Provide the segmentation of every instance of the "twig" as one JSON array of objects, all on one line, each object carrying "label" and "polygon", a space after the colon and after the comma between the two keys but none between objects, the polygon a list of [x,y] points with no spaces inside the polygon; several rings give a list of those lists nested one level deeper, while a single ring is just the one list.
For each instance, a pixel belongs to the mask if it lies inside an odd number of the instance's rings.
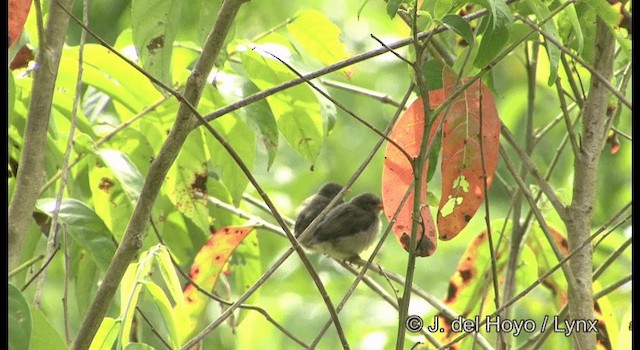
[{"label": "twig", "polygon": [[[113,130],[103,137],[95,142],[94,146],[97,150],[105,143],[111,140],[114,136],[140,119],[156,109],[160,105],[168,99],[168,96],[165,96],[145,109],[132,118],[124,122],[119,125]],[[39,194],[40,195],[44,194],[44,192],[60,178],[63,172],[60,170],[45,183],[41,188]],[[69,168],[72,168],[80,162],[88,153],[84,152],[78,155],[69,165]]]},{"label": "twig", "polygon": [[[580,246],[573,249],[565,256],[560,259],[558,263],[543,274],[532,284],[509,301],[503,304],[500,309],[495,311],[480,322],[476,327],[481,327],[485,325],[487,320],[502,312],[505,308],[509,307],[522,298],[546,279],[562,267],[581,249],[598,237],[610,224],[616,220],[629,209],[631,208],[631,203],[629,203],[615,214],[611,220],[594,233],[586,240],[581,243]],[[448,343],[443,346],[445,348],[449,347],[471,334],[469,333],[462,333]],[[628,220],[630,217],[629,215],[624,221]]]},{"label": "twig", "polygon": [[44,264],[40,268],[39,270],[34,273],[34,274],[25,284],[20,290],[22,292],[26,290],[29,286],[51,262],[55,256],[56,254],[60,249],[59,245],[46,260]]},{"label": "twig", "polygon": [[584,104],[584,96],[581,89],[579,89],[575,80],[573,72],[566,58],[566,54],[561,54],[560,57],[563,67],[571,88],[573,92],[573,95],[577,105],[582,108]]},{"label": "twig", "polygon": [[[378,295],[385,301],[395,309],[398,310],[398,298],[394,299],[386,293],[384,289],[372,279],[366,276],[362,276],[362,282]],[[432,345],[436,347],[440,347],[441,345],[437,339],[430,333],[423,328],[419,331],[427,338]],[[343,262],[339,262],[343,267],[354,275],[358,275],[362,272],[355,269],[347,263]]]},{"label": "twig", "polygon": [[565,54],[569,56],[585,68],[601,83],[625,105],[630,109],[632,109],[632,104],[613,86],[611,84],[600,72],[564,46],[563,44],[558,42],[528,18],[518,15],[513,16],[528,25],[541,35],[549,42],[557,47]]},{"label": "twig", "polygon": [[503,123],[501,126],[501,135],[512,147],[517,153],[519,158],[523,163],[531,174],[542,191],[551,203],[561,218],[565,219],[567,217],[566,208],[560,201],[547,181],[543,177],[531,159],[519,145],[507,127]]},{"label": "twig", "polygon": [[[246,304],[240,304],[237,308],[256,311],[265,317],[265,319],[291,339],[302,346],[306,348],[309,346],[290,332],[283,326],[273,319],[267,311],[257,306]],[[218,302],[224,305],[233,305],[233,302],[221,298],[211,293],[203,288],[189,276],[189,274],[184,271],[177,262],[170,252],[169,256],[174,267],[180,274],[184,278],[200,292],[209,298]],[[150,223],[159,242],[166,247],[167,246],[160,234],[153,220],[150,218]],[[228,211],[230,208],[226,206],[221,208]],[[286,234],[281,230],[280,232],[283,237]],[[249,214],[243,212],[243,215],[250,216]],[[233,211],[234,214],[237,211]]]},{"label": "twig", "polygon": [[[357,86],[340,82],[327,79],[321,79],[321,83],[330,87],[336,88],[372,98],[384,104],[389,104],[395,107],[400,107],[401,104],[392,99],[388,94],[383,93],[371,90]],[[406,106],[401,106],[404,108]]]},{"label": "twig", "polygon": [[44,254],[40,254],[40,255],[34,257],[23,263],[19,266],[17,267],[13,270],[9,272],[8,277],[10,279],[19,273],[33,265],[34,265],[39,261],[43,259],[45,255]]},{"label": "twig", "polygon": [[150,328],[151,332],[160,340],[167,349],[172,349],[171,345],[170,345],[158,331],[152,323],[146,316],[139,306],[136,306],[135,309],[140,315]]},{"label": "twig", "polygon": [[[399,205],[394,216],[379,240],[373,252],[364,265],[362,270],[357,274],[356,279],[351,285],[349,289],[338,305],[337,310],[339,311],[346,303],[349,298],[355,290],[358,284],[364,275],[382,246],[396,219],[409,195],[412,192],[410,187]],[[380,138],[354,176],[359,175],[369,163],[386,138]],[[314,340],[310,345],[313,349],[319,342],[331,324],[332,320],[328,320]],[[389,135],[392,130],[403,109],[398,107],[394,116],[385,131],[385,135]],[[405,105],[413,89],[413,85],[410,85],[406,92],[401,104]]]},{"label": "twig", "polygon": [[557,77],[556,82],[556,86],[561,108],[563,118],[565,122],[568,136],[571,143],[572,149],[574,154],[579,154],[579,147],[578,143],[570,117],[569,112],[566,101],[562,92],[562,88],[561,79]]},{"label": "twig", "polygon": [[405,150],[392,139],[365,120],[357,115],[348,108],[336,100],[321,89],[317,87],[314,83],[304,78],[304,76],[289,64],[280,58],[270,52],[260,49],[264,52],[280,62],[300,78],[305,80],[305,83],[315,90],[324,97],[330,101],[336,106],[381,137],[385,140],[393,145],[410,161],[411,157]]},{"label": "twig", "polygon": [[[146,223],[167,173],[195,123],[191,116],[194,109],[192,103],[196,105],[206,82],[206,77],[210,71],[222,47],[227,34],[240,7],[246,0],[229,0],[223,2],[214,26],[203,47],[203,53],[196,63],[185,88],[184,98],[178,110],[176,119],[167,139],[152,163],[130,220],[120,244],[110,264],[94,299],[90,306],[76,338],[72,346],[74,350],[83,350],[88,348],[102,320],[128,266],[139,250],[145,229]],[[53,6],[51,10],[59,7]]]},{"label": "twig", "polygon": [[[15,187],[8,212],[8,236],[9,268],[13,268],[20,263],[21,254],[33,211],[38,195],[38,191],[43,180],[45,150],[47,146],[47,134],[55,84],[69,21],[69,17],[56,6],[51,6],[48,13],[47,26],[45,32],[40,37],[40,46],[36,59],[38,66],[34,73],[33,86],[24,132],[21,152]],[[62,2],[67,5],[71,4],[73,0],[57,0],[56,4]],[[36,9],[40,9],[39,3],[36,1]]]},{"label": "twig", "polygon": [[612,264],[617,260],[619,256],[623,253],[625,249],[631,245],[632,239],[628,238],[623,244],[610,254],[610,256],[594,271],[593,275],[593,279],[595,280],[602,275],[603,272]]},{"label": "twig", "polygon": [[386,45],[383,41],[373,34],[370,34],[371,38],[378,42],[381,46],[385,48],[399,59],[404,62],[410,66],[414,64],[398,53],[392,48]]},{"label": "twig", "polygon": [[[292,80],[254,94],[226,106],[204,116],[206,121],[210,121],[265,98],[274,94],[305,82],[305,80],[311,80],[345,68],[355,64],[388,52],[388,48],[395,49],[411,44],[413,38],[407,38],[387,45],[389,48],[383,47],[360,54],[304,75],[304,79],[298,78]],[[440,33],[449,30],[445,25],[440,27],[417,34],[419,39],[425,38],[431,35]],[[489,13],[484,9],[463,17],[464,20],[469,21],[482,17]]]}]

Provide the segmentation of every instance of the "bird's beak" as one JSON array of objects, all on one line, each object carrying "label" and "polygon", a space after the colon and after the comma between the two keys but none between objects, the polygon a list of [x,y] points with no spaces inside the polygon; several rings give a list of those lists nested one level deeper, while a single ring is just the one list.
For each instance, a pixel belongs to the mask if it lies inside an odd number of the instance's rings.
[{"label": "bird's beak", "polygon": [[383,204],[378,204],[380,205],[376,206],[377,211],[378,210],[382,210],[384,209]]}]

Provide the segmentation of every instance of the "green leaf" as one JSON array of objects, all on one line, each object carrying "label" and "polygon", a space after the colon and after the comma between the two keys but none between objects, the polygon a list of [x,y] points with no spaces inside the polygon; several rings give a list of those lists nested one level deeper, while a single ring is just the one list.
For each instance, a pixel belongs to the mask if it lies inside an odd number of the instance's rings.
[{"label": "green leaf", "polygon": [[160,245],[155,256],[157,265],[160,271],[164,281],[170,294],[172,298],[175,303],[179,303],[183,301],[182,294],[182,288],[180,282],[173,264],[171,258],[170,254],[167,248]]},{"label": "green leaf", "polygon": [[[262,267],[261,263],[258,236],[257,232],[252,232],[245,237],[239,246],[235,250],[229,261],[229,268],[231,272],[229,276],[233,289],[239,296],[251,287],[262,275]],[[259,293],[257,292],[252,294],[250,298],[245,302],[248,304],[252,304],[259,299]],[[242,310],[237,321],[238,325],[247,315],[247,310]]]},{"label": "green leaf", "polygon": [[104,167],[93,166],[89,168],[89,185],[91,192],[94,210],[118,241],[122,239],[135,204],[127,196],[110,168]]},{"label": "green leaf", "polygon": [[[219,142],[209,135],[205,135],[210,156],[216,172],[222,181],[231,196],[234,204],[238,205],[249,182],[248,177],[227,151]],[[240,120],[229,116],[212,121],[211,124],[224,138],[234,150],[249,170],[253,169],[255,158],[256,149],[255,144],[255,137],[249,127]]]},{"label": "green leaf", "polygon": [[[339,27],[329,20],[322,12],[315,10],[305,10],[295,17],[292,23],[287,24],[287,29],[290,35],[303,49],[324,65],[329,65],[345,59],[349,57],[345,44],[340,39],[341,31]],[[351,70],[344,67],[343,72],[349,76],[351,75]]]},{"label": "green leaf", "polygon": [[426,62],[423,67],[423,74],[425,78],[425,81],[427,85],[429,90],[435,90],[439,89],[443,87],[442,76],[443,66],[437,61],[432,59]]},{"label": "green leaf", "polygon": [[388,0],[387,3],[387,8],[386,6],[387,13],[392,20],[395,16],[399,8],[403,1],[404,0]]},{"label": "green leaf", "polygon": [[203,233],[209,232],[209,226],[208,213],[206,205],[206,200],[196,197],[196,192],[202,191],[205,186],[208,173],[204,141],[202,137],[202,127],[190,133],[182,147],[173,165],[170,169],[165,179],[166,190],[168,196],[177,209],[193,222]]},{"label": "green leaf", "polygon": [[579,55],[582,51],[584,46],[584,37],[582,31],[581,25],[576,10],[575,5],[572,3],[565,8],[562,12],[563,18],[567,18],[571,24],[572,30],[570,31],[566,31],[574,35],[577,43],[577,52]]},{"label": "green leaf", "polygon": [[513,23],[513,16],[508,6],[504,0],[474,0],[473,2],[478,4],[484,7],[489,10],[491,14],[489,18],[492,18],[490,23],[494,29],[498,27],[502,27]]},{"label": "green leaf", "polygon": [[129,343],[123,348],[126,350],[155,350],[153,347],[147,344],[141,343]]},{"label": "green leaf", "polygon": [[57,332],[53,326],[40,310],[36,309],[31,309],[32,321],[32,329],[31,340],[29,349],[34,350],[40,350],[44,349],[51,350],[64,350],[68,349],[61,335]]},{"label": "green leaf", "polygon": [[179,349],[181,346],[178,337],[177,329],[173,313],[173,309],[163,290],[156,284],[150,281],[145,281],[144,285],[151,298],[158,310],[159,310],[167,330],[169,339],[165,336],[165,340],[167,340],[174,349]]},{"label": "green leaf", "polygon": [[143,284],[147,281],[152,269],[155,258],[155,252],[159,250],[160,245],[156,245],[141,254],[138,262],[129,265],[120,283],[120,311],[119,320],[122,320],[122,328],[118,335],[120,344],[124,346],[129,342],[132,322],[135,311]]},{"label": "green leaf", "polygon": [[509,38],[509,31],[505,26],[495,27],[495,28],[491,25],[492,17],[485,17],[482,22],[488,21],[479,46],[476,58],[474,62],[474,66],[481,69],[485,67],[492,62],[492,61],[501,51],[503,49]]},{"label": "green leaf", "polygon": [[107,166],[111,169],[121,185],[123,189],[133,204],[138,201],[144,180],[137,168],[129,159],[127,155],[119,151],[110,149],[105,149],[98,151],[98,153]]},{"label": "green leaf", "polygon": [[446,26],[460,36],[466,41],[468,45],[472,45],[474,41],[474,36],[471,28],[468,22],[464,20],[461,16],[457,15],[450,14],[443,17],[442,20],[445,26]]},{"label": "green leaf", "polygon": [[90,346],[89,350],[111,350],[116,340],[122,326],[122,322],[109,317],[105,317],[102,321],[98,330]]},{"label": "green leaf", "polygon": [[84,255],[80,255],[75,259],[77,262],[77,269],[74,275],[75,299],[78,309],[79,314],[86,314],[87,311],[95,295],[99,280],[99,276],[97,267],[93,260],[88,256]]},{"label": "green leaf", "polygon": [[[123,106],[129,111],[131,117],[146,107],[159,100],[162,96],[154,87],[144,75],[124,61],[116,57],[112,52],[98,44],[86,44],[84,50],[83,83],[90,85],[110,96],[114,102]],[[57,79],[72,87],[71,91],[75,90],[75,82],[77,78],[78,68],[77,60],[78,56],[78,47],[64,48]],[[123,121],[128,120],[127,116],[120,115]]]},{"label": "green leaf", "polygon": [[29,349],[32,323],[29,306],[21,292],[17,288],[10,284],[8,286],[8,320],[9,332],[8,330],[9,340],[8,345],[11,350]]},{"label": "green leaf", "polygon": [[[259,139],[265,148],[268,157],[267,164],[267,169],[270,168],[276,156],[279,143],[278,127],[275,118],[267,101],[262,99],[247,106],[235,112],[243,121],[253,129],[256,135],[260,135]],[[221,82],[217,87],[221,94],[230,102],[235,102],[240,99],[260,91],[260,89],[250,80],[239,75],[225,75]],[[210,90],[206,87],[205,90]]]},{"label": "green leaf", "polygon": [[[170,86],[172,85],[171,64],[173,45],[177,32],[180,16],[182,1],[176,0],[157,0],[153,1],[141,0],[133,0],[131,6],[131,24],[134,44],[139,55],[143,66],[147,72],[161,81]],[[169,93],[158,86],[158,90],[163,94],[167,95]]]},{"label": "green leaf", "polygon": [[618,7],[621,6],[621,2],[615,2],[611,5],[608,1],[594,0],[585,0],[584,2],[590,6],[595,12],[609,27],[613,29],[617,27],[620,23],[622,19],[622,15]]},{"label": "green leaf", "polygon": [[[102,271],[106,271],[115,253],[116,247],[115,241],[111,233],[105,225],[101,218],[89,207],[81,201],[69,198],[64,198],[61,203],[58,218],[61,223],[65,224],[70,235],[93,259]],[[52,198],[45,198],[37,201],[36,207],[49,216],[53,215],[56,199]]]},{"label": "green leaf", "polygon": [[[313,164],[319,154],[323,139],[323,126],[320,105],[317,98],[308,86],[303,84],[288,89],[267,98],[269,104],[276,118],[280,132],[295,151]],[[253,82],[261,89],[266,89],[297,77],[279,62],[269,56],[263,57],[251,50],[242,52],[241,57],[248,75]]]},{"label": "green leaf", "polygon": [[[551,86],[555,83],[557,76],[561,52],[559,48],[545,39],[545,45],[550,64],[550,75],[548,81],[548,85]],[[529,0],[529,5],[535,14],[539,21],[546,19],[550,16],[550,12],[546,5],[540,0]],[[550,19],[544,23],[542,27],[546,33],[558,42],[562,42],[557,32],[554,20]]]},{"label": "green leaf", "polygon": [[369,0],[363,0],[361,5],[358,10],[357,15],[357,19],[359,19],[361,15],[361,14]]}]

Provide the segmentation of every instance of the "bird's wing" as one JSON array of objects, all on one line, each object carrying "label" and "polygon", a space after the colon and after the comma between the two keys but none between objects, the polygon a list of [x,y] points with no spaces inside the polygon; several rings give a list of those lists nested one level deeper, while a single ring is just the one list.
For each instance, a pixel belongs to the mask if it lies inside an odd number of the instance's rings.
[{"label": "bird's wing", "polygon": [[317,195],[315,197],[309,200],[304,208],[300,212],[295,222],[294,228],[294,232],[298,234],[305,230],[320,212],[326,207],[329,202],[328,198],[323,196]]},{"label": "bird's wing", "polygon": [[375,220],[375,213],[363,210],[363,209],[348,204],[336,208],[323,221],[318,227],[314,236],[315,241],[320,242],[328,240],[351,235],[368,229]]}]

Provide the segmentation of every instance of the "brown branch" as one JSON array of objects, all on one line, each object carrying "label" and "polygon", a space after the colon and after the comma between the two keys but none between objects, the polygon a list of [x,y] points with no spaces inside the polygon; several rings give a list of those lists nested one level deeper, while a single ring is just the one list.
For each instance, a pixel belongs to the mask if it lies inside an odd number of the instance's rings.
[{"label": "brown branch", "polygon": [[[581,143],[579,153],[574,155],[574,174],[572,202],[567,209],[567,216],[563,218],[568,232],[569,249],[575,249],[588,239],[591,227],[591,220],[596,197],[599,161],[605,139],[606,113],[609,96],[612,91],[608,88],[613,72],[615,37],[606,24],[598,17],[597,22],[595,46],[595,58],[589,92],[582,113],[582,122]],[[568,304],[571,319],[593,319],[592,268],[593,260],[591,247],[582,248],[570,264],[570,268],[578,283],[573,286],[569,284],[569,295]],[[594,333],[585,332],[576,334],[573,340],[576,348],[591,349],[595,347],[596,338]]]},{"label": "brown branch", "polygon": [[[157,156],[152,163],[130,220],[121,242],[82,324],[72,346],[75,350],[88,348],[106,312],[128,266],[141,247],[146,224],[165,177],[193,126],[196,122],[192,117],[192,107],[185,103],[181,103],[177,115],[176,120],[167,138]],[[213,66],[214,62],[222,48],[225,39],[240,7],[246,0],[228,0],[223,3],[211,33],[207,38],[203,48],[203,53],[198,60],[189,78],[184,94],[185,100],[189,104],[197,105],[208,74]]]},{"label": "brown branch", "polygon": [[[48,15],[47,27],[41,40],[36,60],[38,67],[34,72],[33,86],[23,139],[23,147],[20,158],[15,187],[8,212],[8,234],[9,268],[15,268],[19,263],[27,231],[32,219],[32,214],[38,195],[38,190],[43,182],[45,149],[47,145],[47,134],[56,79],[63,47],[69,22],[69,16],[57,6],[51,6]],[[67,6],[71,6],[72,0],[57,0]]]}]

